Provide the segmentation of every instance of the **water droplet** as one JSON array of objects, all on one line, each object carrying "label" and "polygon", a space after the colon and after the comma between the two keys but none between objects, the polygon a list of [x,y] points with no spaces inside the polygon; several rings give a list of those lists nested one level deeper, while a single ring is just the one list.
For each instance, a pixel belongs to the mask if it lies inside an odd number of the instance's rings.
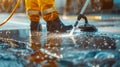
[{"label": "water droplet", "polygon": [[41,56],[37,56],[35,57],[39,59],[40,57]]},{"label": "water droplet", "polygon": [[112,48],[110,45],[108,48]]},{"label": "water droplet", "polygon": [[108,44],[109,43],[105,42],[104,45],[107,46]]}]

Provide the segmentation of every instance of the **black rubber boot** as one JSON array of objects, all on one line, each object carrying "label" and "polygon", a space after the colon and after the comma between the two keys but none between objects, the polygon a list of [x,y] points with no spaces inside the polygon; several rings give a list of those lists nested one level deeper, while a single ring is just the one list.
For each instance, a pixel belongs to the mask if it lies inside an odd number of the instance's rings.
[{"label": "black rubber boot", "polygon": [[58,18],[50,22],[47,22],[47,31],[52,32],[67,32],[65,31],[70,30],[74,27],[71,25],[67,25],[69,26],[64,25],[60,19]]},{"label": "black rubber boot", "polygon": [[41,33],[42,27],[41,29],[41,24],[38,23],[40,22],[31,22],[30,27],[31,34],[30,39],[30,48],[32,48],[34,50],[39,50],[41,48],[41,44],[40,39]]},{"label": "black rubber boot", "polygon": [[31,22],[30,26],[30,30],[33,31],[37,31],[38,32],[42,31],[41,23],[40,25],[39,22]]}]

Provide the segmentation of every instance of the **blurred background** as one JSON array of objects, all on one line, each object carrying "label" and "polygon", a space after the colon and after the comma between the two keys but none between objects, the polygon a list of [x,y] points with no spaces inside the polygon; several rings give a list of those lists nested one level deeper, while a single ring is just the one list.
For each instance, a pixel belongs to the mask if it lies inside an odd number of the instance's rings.
[{"label": "blurred background", "polygon": [[[53,34],[48,35],[47,32],[46,23],[41,17],[40,22],[42,26],[42,33],[43,33],[40,37],[41,44],[43,48],[44,49],[44,44],[49,45],[49,43],[53,45],[50,49],[48,45],[48,49],[46,53],[46,45],[45,48],[45,54],[47,53],[48,55],[52,54],[49,56],[45,55],[45,57],[48,57],[52,58],[53,57],[57,56],[57,57],[61,56],[64,58],[60,58],[60,62],[56,63],[57,65],[58,63],[58,67],[80,67],[81,64],[81,67],[120,67],[120,0],[90,0],[89,6],[87,8],[85,12],[85,14],[90,24],[94,25],[98,30],[97,32],[87,33],[83,32],[78,28],[74,30],[74,36],[71,37],[66,35],[70,34],[68,33],[62,35],[60,34],[51,35]],[[25,11],[25,0],[21,0],[19,7],[14,15],[7,23],[2,26],[0,26],[0,67],[42,67],[41,64],[43,65],[47,63],[47,60],[43,61],[44,62],[36,63],[32,62],[34,63],[29,62],[23,58],[27,56],[33,55],[34,56],[33,51],[31,51],[28,47],[29,44],[30,46],[30,22]],[[76,21],[76,19],[84,4],[86,0],[55,0],[56,8],[59,11],[61,20],[63,21],[65,25],[73,25]],[[18,0],[0,0],[0,24],[9,16],[16,4]],[[84,24],[84,20],[82,20],[78,22],[80,23],[78,24],[82,25]],[[44,57],[36,56],[34,57],[42,59],[44,58]],[[52,52],[56,52],[57,53],[50,53]],[[42,52],[43,55],[44,51],[44,50]],[[53,65],[53,62],[49,62],[52,63]],[[50,60],[48,60],[48,61],[52,61]],[[51,66],[54,67],[56,66]]]},{"label": "blurred background", "polygon": [[[87,7],[86,13],[98,13],[102,12],[103,13],[104,12],[109,13],[107,12],[112,13],[120,13],[120,0],[91,0],[91,4],[90,2],[88,9]],[[82,7],[85,1],[86,0],[55,0],[57,10],[61,13],[59,14],[73,15],[77,14],[81,11],[80,10]],[[15,5],[17,1],[18,0],[0,0],[0,13],[3,12],[11,12]],[[21,3],[17,11],[17,12],[22,13],[26,12],[25,11],[25,0],[21,0]]]}]

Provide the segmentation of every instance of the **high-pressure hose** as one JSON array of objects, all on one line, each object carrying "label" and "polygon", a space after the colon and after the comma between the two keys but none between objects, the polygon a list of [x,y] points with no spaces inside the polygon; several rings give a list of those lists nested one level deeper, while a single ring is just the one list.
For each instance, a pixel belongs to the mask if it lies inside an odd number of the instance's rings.
[{"label": "high-pressure hose", "polygon": [[13,16],[20,4],[21,0],[18,0],[16,5],[11,13],[10,13],[9,17],[2,22],[1,21],[0,26],[2,26],[9,21],[12,16]]}]

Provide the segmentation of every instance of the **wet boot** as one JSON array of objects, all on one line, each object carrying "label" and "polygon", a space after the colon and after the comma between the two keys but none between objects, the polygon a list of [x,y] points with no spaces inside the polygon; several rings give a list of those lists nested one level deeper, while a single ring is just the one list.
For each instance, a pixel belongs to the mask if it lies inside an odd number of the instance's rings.
[{"label": "wet boot", "polygon": [[55,19],[51,21],[47,22],[47,31],[52,32],[67,32],[67,30],[70,30],[74,27],[71,25],[67,25],[69,26],[64,25],[60,19],[58,18]]},{"label": "wet boot", "polygon": [[40,39],[41,33],[41,24],[38,23],[40,22],[31,22],[30,27],[31,33],[30,44],[31,42],[30,48],[34,49],[32,50],[36,50],[40,49],[41,45]]}]

